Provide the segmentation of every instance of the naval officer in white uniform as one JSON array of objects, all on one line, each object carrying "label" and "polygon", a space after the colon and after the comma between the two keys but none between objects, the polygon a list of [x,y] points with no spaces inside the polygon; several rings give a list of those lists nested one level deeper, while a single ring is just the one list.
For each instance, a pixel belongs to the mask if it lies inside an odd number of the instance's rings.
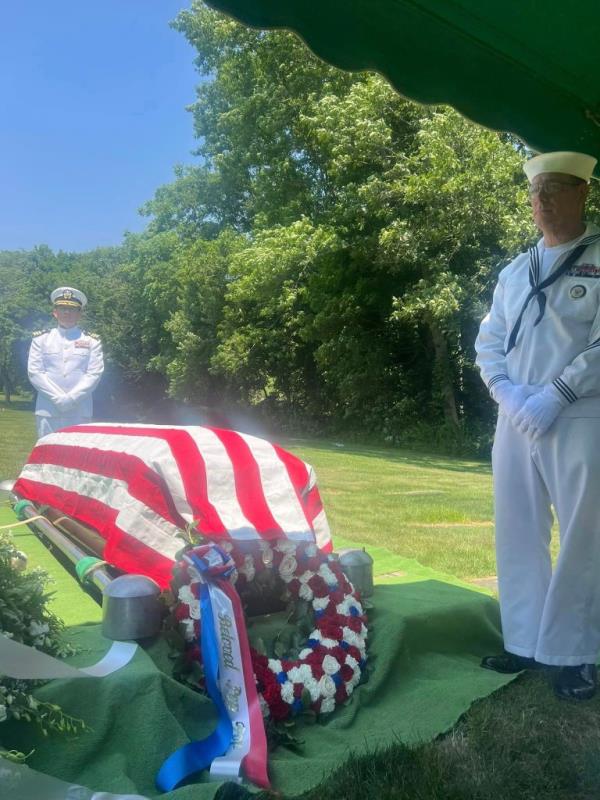
[{"label": "naval officer in white uniform", "polygon": [[[563,699],[586,700],[596,692],[596,663],[600,647],[600,406],[600,229],[583,221],[584,206],[596,158],[581,153],[557,152],[537,156],[525,163],[534,220],[543,235],[536,245],[510,263],[500,274],[490,312],[482,322],[476,343],[477,363],[499,411],[492,457],[494,480],[497,566],[505,653],[484,658],[481,666],[506,673],[547,665],[554,668],[554,692]],[[553,507],[560,527],[560,552],[553,571],[549,549]]]},{"label": "naval officer in white uniform", "polygon": [[102,348],[98,338],[82,331],[79,325],[83,310],[87,304],[87,299],[83,292],[70,287],[60,287],[52,292],[53,315],[58,323],[57,327],[33,336],[28,359],[28,377],[38,394],[35,410],[38,438],[68,426],[89,422],[92,416],[92,394],[102,375],[104,366]]}]

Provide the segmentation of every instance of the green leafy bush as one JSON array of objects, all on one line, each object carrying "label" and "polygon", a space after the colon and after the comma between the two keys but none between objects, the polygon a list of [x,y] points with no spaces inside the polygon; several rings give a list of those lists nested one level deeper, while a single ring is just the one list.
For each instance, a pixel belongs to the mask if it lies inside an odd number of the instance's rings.
[{"label": "green leafy bush", "polygon": [[[25,571],[26,557],[17,550],[9,534],[0,531],[0,633],[18,642],[35,648],[55,657],[64,657],[74,653],[74,648],[64,640],[64,627],[62,621],[48,609],[48,602],[51,596],[47,588],[51,579],[42,569]],[[78,733],[85,729],[85,723],[64,714],[59,706],[37,700],[31,691],[43,682],[15,679],[0,675],[0,724],[12,719],[37,724],[45,736],[51,730],[72,734]]]}]

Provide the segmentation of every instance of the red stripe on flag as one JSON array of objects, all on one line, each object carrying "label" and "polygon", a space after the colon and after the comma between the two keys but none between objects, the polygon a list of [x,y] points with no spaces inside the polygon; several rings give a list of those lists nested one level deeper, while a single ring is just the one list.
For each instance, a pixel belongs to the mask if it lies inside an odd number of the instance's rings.
[{"label": "red stripe on flag", "polygon": [[141,458],[120,452],[83,447],[75,445],[40,444],[34,448],[27,463],[56,465],[83,471],[126,483],[129,494],[172,524],[184,530],[186,523],[175,508],[171,495],[163,477],[150,468]]},{"label": "red stripe on flag", "polygon": [[284,466],[287,472],[297,497],[307,523],[307,528],[312,528],[312,521],[315,515],[311,516],[307,513],[306,494],[305,494],[309,481],[309,472],[307,466],[301,459],[286,451],[277,445],[273,445],[274,450]]},{"label": "red stripe on flag", "polygon": [[272,515],[263,492],[259,468],[257,463],[248,445],[238,433],[230,430],[214,428],[208,428],[219,438],[225,448],[233,466],[236,491],[239,504],[246,519],[252,523],[262,538],[269,540],[284,537],[285,534]]},{"label": "red stripe on flag", "polygon": [[157,581],[162,588],[168,587],[170,581],[173,561],[161,555],[154,550],[117,527],[115,523],[118,511],[97,500],[58,488],[58,487],[20,478],[15,485],[14,490],[19,496],[39,504],[50,506],[96,530],[106,542],[102,556],[107,561],[124,572],[147,575]]},{"label": "red stripe on flag", "polygon": [[323,510],[323,505],[318,488],[317,488],[316,483],[306,496],[304,501],[307,515],[312,525],[314,520]]},{"label": "red stripe on flag", "polygon": [[64,429],[66,432],[85,433],[93,434],[97,433],[113,435],[151,437],[161,439],[168,444],[181,476],[187,499],[197,524],[197,528],[202,535],[211,537],[222,536],[229,538],[227,531],[214,506],[208,501],[206,479],[206,465],[197,445],[187,431],[175,428],[139,428],[124,426],[92,425],[90,426],[76,426]]}]

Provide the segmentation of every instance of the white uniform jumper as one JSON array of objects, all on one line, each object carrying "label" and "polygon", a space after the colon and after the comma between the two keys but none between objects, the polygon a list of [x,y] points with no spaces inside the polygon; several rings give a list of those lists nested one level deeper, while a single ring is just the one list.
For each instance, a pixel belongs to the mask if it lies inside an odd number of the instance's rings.
[{"label": "white uniform jumper", "polygon": [[[588,224],[584,235],[559,247],[545,248],[542,240],[528,253],[521,254],[500,273],[491,310],[482,322],[476,344],[476,362],[489,389],[502,380],[541,387],[552,382],[568,403],[549,430],[535,439],[518,432],[505,415],[499,414],[492,456],[494,478],[497,569],[505,650],[550,665],[576,665],[596,662],[600,644],[600,229]],[[561,548],[553,573],[549,550],[553,504],[560,527]],[[587,245],[566,272],[548,285],[541,285],[559,269],[578,245]],[[518,322],[529,294],[530,300]]]},{"label": "white uniform jumper", "polygon": [[103,355],[100,341],[77,327],[69,328],[58,327],[34,337],[29,351],[28,372],[30,381],[38,393],[35,411],[38,437],[54,432],[64,427],[89,421],[92,416],[92,393],[99,381],[103,371]]}]

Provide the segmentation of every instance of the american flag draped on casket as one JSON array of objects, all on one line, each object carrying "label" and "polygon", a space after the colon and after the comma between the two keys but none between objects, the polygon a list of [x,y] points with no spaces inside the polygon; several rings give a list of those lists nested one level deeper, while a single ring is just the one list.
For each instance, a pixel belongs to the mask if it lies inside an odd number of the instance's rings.
[{"label": "american flag draped on casket", "polygon": [[330,533],[312,467],[278,446],[246,434],[218,428],[112,424],[92,424],[69,427],[38,440],[14,487],[14,493],[39,505],[47,505],[96,530],[106,542],[102,558],[123,571],[149,575],[162,586],[168,585],[175,555],[183,546],[180,532],[190,525],[203,536],[215,540],[226,539],[236,543],[287,538],[296,541],[314,541],[325,553],[332,549]]}]

